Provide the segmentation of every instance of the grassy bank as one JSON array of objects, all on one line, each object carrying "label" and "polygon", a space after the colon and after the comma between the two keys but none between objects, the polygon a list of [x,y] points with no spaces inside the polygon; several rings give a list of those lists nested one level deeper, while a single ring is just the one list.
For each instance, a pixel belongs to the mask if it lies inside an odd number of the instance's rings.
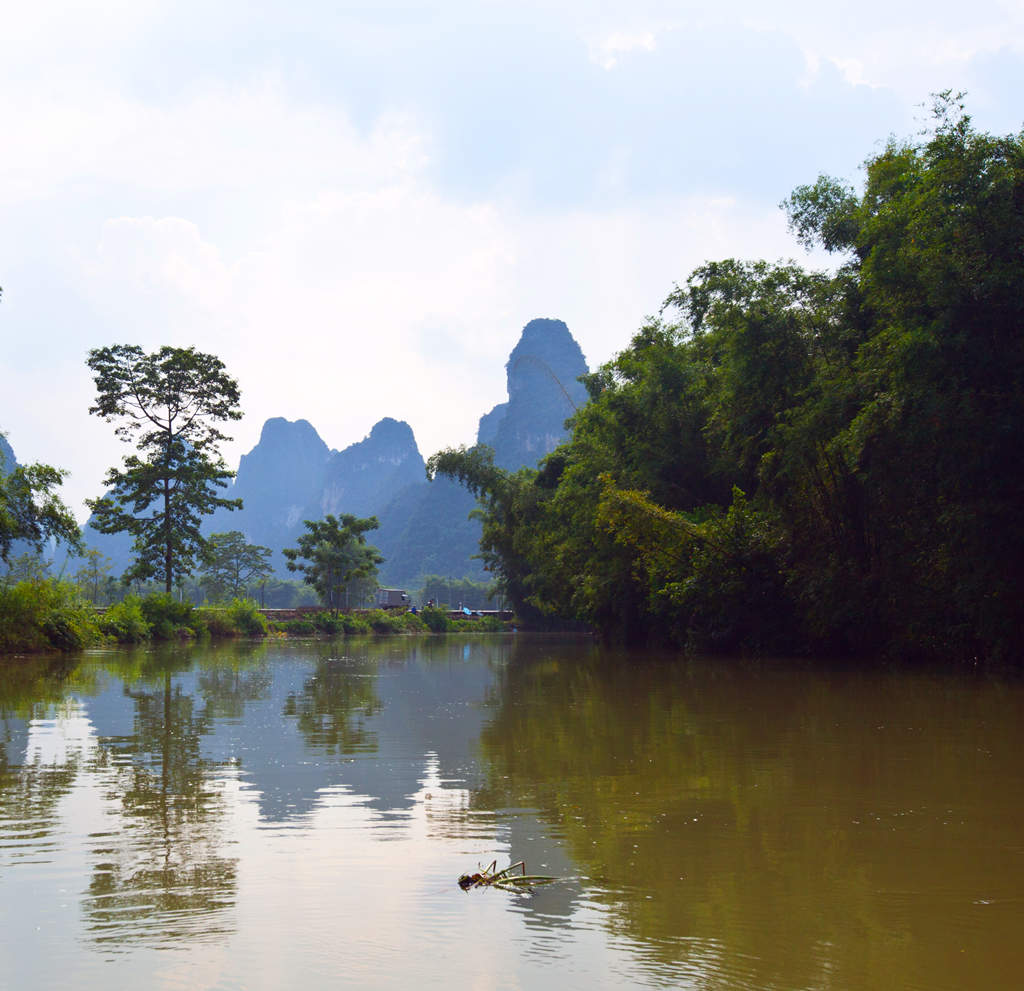
[{"label": "grassy bank", "polygon": [[511,624],[496,617],[477,617],[470,619],[451,619],[446,609],[426,608],[417,613],[377,610],[354,613],[342,613],[320,612],[301,618],[269,623],[270,632],[302,636],[318,635],[391,634],[435,632],[499,632],[510,628]]},{"label": "grassy bank", "polygon": [[510,627],[493,616],[453,621],[443,609],[426,609],[417,614],[379,610],[353,614],[323,612],[299,619],[269,623],[252,600],[236,599],[224,605],[196,606],[157,593],[141,597],[132,595],[100,612],[82,598],[75,584],[52,579],[42,579],[0,586],[0,653],[19,653],[57,650],[71,651],[104,644],[134,644],[155,641],[264,636],[271,634],[295,636],[445,632],[496,632]]}]

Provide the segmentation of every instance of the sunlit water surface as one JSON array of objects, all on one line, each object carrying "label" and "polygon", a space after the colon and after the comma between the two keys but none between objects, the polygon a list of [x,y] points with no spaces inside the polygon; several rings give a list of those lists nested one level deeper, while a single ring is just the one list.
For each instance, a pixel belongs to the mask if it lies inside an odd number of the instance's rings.
[{"label": "sunlit water surface", "polygon": [[[586,642],[493,637],[179,648],[167,651],[96,652],[79,661],[0,659],[0,985],[12,988],[470,988],[919,989],[1020,988],[1024,978],[1024,693],[1018,682],[952,673],[930,675],[779,662],[730,662],[602,651]],[[460,873],[522,859],[531,872],[562,879],[531,894],[457,888]]]}]

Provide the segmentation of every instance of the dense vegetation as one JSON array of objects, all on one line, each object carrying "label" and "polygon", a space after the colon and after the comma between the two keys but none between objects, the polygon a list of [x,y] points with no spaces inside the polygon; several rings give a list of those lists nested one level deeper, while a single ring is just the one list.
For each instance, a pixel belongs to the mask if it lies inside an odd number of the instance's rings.
[{"label": "dense vegetation", "polygon": [[591,401],[574,416],[572,438],[534,470],[503,471],[484,447],[443,451],[431,458],[427,471],[461,480],[482,500],[484,558],[522,615],[584,618],[610,637],[725,649],[875,651],[966,657],[1010,653],[1023,633],[1020,589],[1024,578],[1024,186],[1024,135],[996,137],[977,132],[955,99],[946,94],[936,100],[934,129],[919,141],[891,141],[867,163],[862,193],[826,177],[796,190],[784,205],[798,238],[835,254],[840,264],[832,273],[811,272],[791,263],[719,261],[698,268],[619,356],[586,379]]},{"label": "dense vegetation", "polygon": [[156,591],[141,597],[133,594],[99,612],[83,596],[79,587],[68,581],[39,577],[15,582],[0,581],[0,654],[61,650],[73,651],[96,645],[243,637],[260,637],[275,633],[301,636],[449,632],[495,632],[507,627],[495,617],[454,620],[441,608],[424,609],[418,613],[377,609],[347,613],[329,611],[315,612],[296,619],[268,622],[252,599],[235,598],[220,604],[197,606]]},{"label": "dense vegetation", "polygon": [[0,653],[54,650],[76,650],[106,643],[133,643],[213,637],[258,636],[268,633],[267,623],[252,600],[236,599],[221,605],[198,608],[162,593],[152,593],[142,597],[130,594],[105,610],[97,611],[83,596],[79,587],[70,582],[52,578],[38,577],[16,582],[0,581]]}]

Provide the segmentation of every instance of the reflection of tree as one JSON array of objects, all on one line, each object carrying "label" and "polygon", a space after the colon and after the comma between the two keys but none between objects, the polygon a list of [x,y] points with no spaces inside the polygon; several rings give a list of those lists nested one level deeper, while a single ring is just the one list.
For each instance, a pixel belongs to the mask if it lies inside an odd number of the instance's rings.
[{"label": "reflection of tree", "polygon": [[223,909],[232,903],[236,882],[236,861],[219,853],[224,841],[220,826],[225,807],[215,783],[214,764],[201,756],[201,738],[210,731],[213,716],[175,681],[175,675],[191,667],[191,656],[183,652],[144,654],[138,680],[125,683],[123,691],[134,705],[134,731],[129,737],[101,739],[110,775],[107,780],[111,800],[120,801],[121,827],[116,835],[107,836],[94,851],[97,858],[85,911],[96,940],[122,940],[126,937],[172,939],[188,933],[224,931]]},{"label": "reflection of tree", "polygon": [[[640,939],[665,967],[740,967],[746,972],[740,984],[763,987],[951,985],[933,951],[954,940],[946,905],[924,896],[909,916],[885,891],[935,891],[940,877],[972,891],[971,870],[999,884],[998,852],[977,851],[968,859],[953,831],[935,819],[935,810],[950,807],[949,784],[977,780],[975,747],[931,740],[919,728],[933,723],[936,708],[950,705],[938,689],[903,680],[881,689],[867,677],[809,675],[728,664],[640,663],[623,656],[607,660],[553,648],[543,660],[510,664],[501,686],[494,720],[480,734],[487,785],[472,798],[482,808],[534,807],[564,835],[570,854],[594,883],[593,897],[608,904],[613,925]],[[916,821],[904,811],[916,803],[933,813]],[[971,725],[985,725],[991,714],[968,716]],[[1019,781],[1019,770],[1006,766],[998,774]],[[713,946],[720,959],[712,964],[700,956]],[[1005,821],[1017,800],[1006,799]]]},{"label": "reflection of tree", "polygon": [[382,704],[375,689],[376,663],[365,656],[357,659],[349,657],[324,656],[318,659],[312,676],[305,681],[301,692],[288,694],[282,714],[295,720],[309,748],[334,754],[376,750],[376,734],[366,727],[366,720],[381,710]]},{"label": "reflection of tree", "polygon": [[209,722],[218,719],[240,720],[243,716],[246,703],[265,698],[270,692],[273,679],[271,672],[264,666],[256,666],[257,659],[264,653],[262,647],[257,651],[247,650],[243,653],[233,650],[206,653],[198,678],[198,688],[204,702],[203,718]]}]

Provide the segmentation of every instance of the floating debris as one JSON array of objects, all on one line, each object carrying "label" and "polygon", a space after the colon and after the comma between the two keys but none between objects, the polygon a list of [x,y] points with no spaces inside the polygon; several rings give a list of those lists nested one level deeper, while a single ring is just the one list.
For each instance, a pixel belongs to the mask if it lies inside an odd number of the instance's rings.
[{"label": "floating debris", "polygon": [[461,875],[458,880],[459,887],[465,890],[477,887],[492,886],[507,890],[528,890],[535,886],[556,881],[557,877],[545,875],[527,875],[525,862],[521,860],[512,864],[500,871],[496,871],[496,860],[485,868],[478,864],[479,870],[474,873]]}]

